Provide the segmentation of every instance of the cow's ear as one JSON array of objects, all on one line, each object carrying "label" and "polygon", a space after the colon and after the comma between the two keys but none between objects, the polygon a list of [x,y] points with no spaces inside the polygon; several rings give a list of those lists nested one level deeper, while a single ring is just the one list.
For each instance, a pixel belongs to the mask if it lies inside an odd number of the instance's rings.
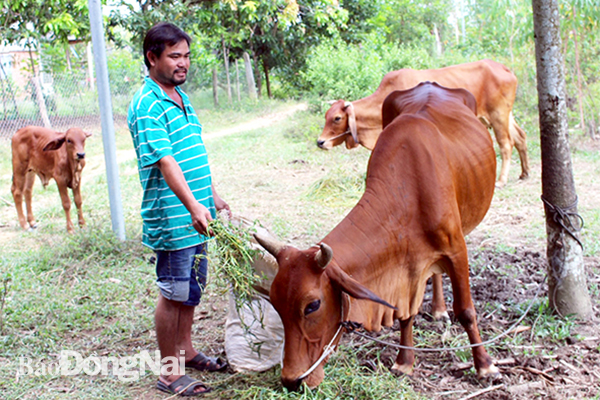
[{"label": "cow's ear", "polygon": [[382,299],[369,289],[352,278],[338,267],[337,266],[333,266],[325,270],[327,274],[333,283],[337,284],[341,289],[349,295],[357,299],[369,300],[397,310],[398,309]]},{"label": "cow's ear", "polygon": [[43,151],[47,151],[56,150],[60,148],[64,143],[66,138],[66,134],[63,133],[58,137],[52,140],[44,146]]}]

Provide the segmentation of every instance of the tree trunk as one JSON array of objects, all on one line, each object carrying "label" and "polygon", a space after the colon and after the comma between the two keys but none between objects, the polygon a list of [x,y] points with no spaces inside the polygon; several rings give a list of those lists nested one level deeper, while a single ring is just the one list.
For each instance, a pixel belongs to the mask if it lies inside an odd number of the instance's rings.
[{"label": "tree trunk", "polygon": [[32,70],[32,75],[31,82],[34,89],[34,93],[39,110],[40,116],[43,122],[45,128],[51,128],[51,124],[49,119],[45,102],[42,91],[39,75],[35,67],[35,63],[32,52],[30,43],[28,46],[30,62]]},{"label": "tree trunk", "polygon": [[232,100],[231,85],[229,73],[229,63],[228,50],[226,47],[224,39],[222,39],[223,55],[225,67],[226,81],[226,90],[228,97],[228,101],[231,105]]},{"label": "tree trunk", "polygon": [[240,86],[239,71],[238,59],[235,60],[236,76],[236,91],[237,95],[238,103],[241,102]]},{"label": "tree trunk", "polygon": [[217,69],[213,68],[212,72],[213,84],[213,98],[215,107],[219,107],[218,98],[218,86]]},{"label": "tree trunk", "polygon": [[257,96],[255,83],[253,73],[252,67],[248,53],[244,52],[243,54],[243,58],[245,66],[245,71],[249,97],[253,100],[255,100]]},{"label": "tree trunk", "polygon": [[580,115],[580,124],[583,134],[587,133],[586,132],[586,127],[584,115],[584,98],[582,88],[582,80],[580,64],[579,55],[578,37],[578,33],[576,27],[576,10],[575,5],[572,5],[572,12],[573,34],[575,54],[575,65],[577,78],[578,100],[579,109]]},{"label": "tree trunk", "polygon": [[549,289],[548,295],[551,307],[560,315],[576,314],[579,318],[589,318],[592,313],[591,301],[587,287],[582,248],[576,229],[564,228],[572,224],[576,227],[581,225],[577,213],[577,198],[574,183],[568,138],[564,74],[560,38],[558,0],[532,0],[533,9],[540,125],[542,164],[542,189],[546,218]]},{"label": "tree trunk", "polygon": [[442,56],[443,51],[442,46],[442,44],[437,26],[437,24],[434,24],[433,28],[433,32],[435,40],[435,51],[436,55],[438,58]]},{"label": "tree trunk", "polygon": [[268,97],[270,100],[272,97],[272,96],[270,84],[269,69],[267,61],[264,58],[263,60],[263,67],[265,75],[265,79]]},{"label": "tree trunk", "polygon": [[67,66],[68,71],[72,71],[72,67],[70,53],[70,48],[69,43],[66,43],[64,46],[65,54],[66,58]]},{"label": "tree trunk", "polygon": [[260,66],[258,58],[254,52],[253,57],[254,65],[257,67],[252,71],[254,72],[254,76],[257,89],[257,94],[260,99],[262,96],[262,86],[260,70]]},{"label": "tree trunk", "polygon": [[94,65],[91,42],[88,42],[86,48],[87,59],[88,67],[88,71],[89,87],[90,91],[94,91],[95,86],[94,81]]},{"label": "tree trunk", "polygon": [[42,119],[45,128],[51,128],[51,124],[49,119],[47,110],[40,82],[40,78],[37,74],[30,79],[33,85],[35,92],[36,101],[38,105],[41,119]]}]

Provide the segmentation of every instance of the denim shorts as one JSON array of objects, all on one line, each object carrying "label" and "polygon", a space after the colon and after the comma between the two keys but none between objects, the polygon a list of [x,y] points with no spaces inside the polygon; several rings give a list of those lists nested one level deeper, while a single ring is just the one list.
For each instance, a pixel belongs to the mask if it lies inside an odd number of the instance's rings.
[{"label": "denim shorts", "polygon": [[[201,296],[206,284],[207,274],[207,269],[206,248],[204,243],[193,247],[174,251],[156,251],[157,259],[156,264],[157,284],[160,290],[161,295],[169,300],[180,302],[187,306],[198,306]],[[200,254],[204,257],[195,257]]]}]

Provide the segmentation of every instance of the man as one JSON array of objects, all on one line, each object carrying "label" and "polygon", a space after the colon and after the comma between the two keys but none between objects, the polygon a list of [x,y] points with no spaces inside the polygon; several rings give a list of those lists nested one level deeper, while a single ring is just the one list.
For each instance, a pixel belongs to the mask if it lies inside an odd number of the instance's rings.
[{"label": "man", "polygon": [[[178,86],[185,82],[190,63],[190,37],[175,25],[168,23],[160,23],[149,30],[143,43],[144,61],[150,73],[141,89],[135,94],[128,111],[128,123],[137,155],[140,178],[143,190],[141,213],[143,220],[143,244],[156,251],[157,283],[160,293],[155,313],[156,336],[162,359],[177,360],[184,354],[186,367],[207,371],[220,371],[228,366],[219,359],[210,358],[194,349],[191,339],[194,309],[198,304],[206,282],[207,259],[198,255],[206,254],[207,226],[219,210],[229,210],[229,206],[217,193],[212,182],[206,151],[201,136],[202,127],[188,97]],[[206,385],[187,376],[178,363],[174,362],[162,370],[156,387],[163,391],[188,396],[200,395],[211,390]]]}]

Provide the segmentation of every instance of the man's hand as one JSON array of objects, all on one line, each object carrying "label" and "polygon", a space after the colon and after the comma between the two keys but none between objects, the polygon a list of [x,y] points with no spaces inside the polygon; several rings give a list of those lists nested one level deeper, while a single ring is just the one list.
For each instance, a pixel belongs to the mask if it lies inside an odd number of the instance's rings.
[{"label": "man's hand", "polygon": [[201,234],[205,235],[209,235],[208,228],[208,223],[213,220],[210,211],[206,207],[199,203],[196,203],[198,207],[194,207],[194,211],[191,213],[192,221],[192,225],[196,231],[197,231]]}]

